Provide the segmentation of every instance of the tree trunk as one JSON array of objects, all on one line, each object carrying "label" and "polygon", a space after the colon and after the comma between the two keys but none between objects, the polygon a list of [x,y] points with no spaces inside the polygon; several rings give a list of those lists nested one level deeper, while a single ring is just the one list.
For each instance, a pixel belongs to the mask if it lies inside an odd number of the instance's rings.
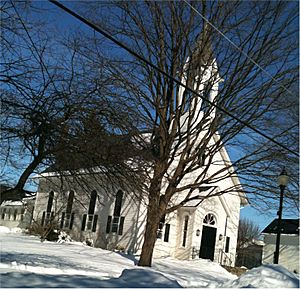
[{"label": "tree trunk", "polygon": [[38,150],[38,154],[33,158],[32,162],[28,165],[19,178],[18,182],[15,187],[7,190],[3,192],[0,192],[0,203],[1,205],[4,201],[11,200],[13,201],[20,200],[26,196],[25,193],[24,187],[27,181],[30,176],[41,162],[43,160],[46,141],[46,139],[45,135],[41,134],[39,139]]},{"label": "tree trunk", "polygon": [[152,263],[152,260],[153,252],[157,236],[157,232],[159,224],[160,217],[159,216],[159,207],[154,205],[155,201],[155,198],[150,201],[154,204],[149,204],[147,215],[147,219],[144,237],[144,241],[140,258],[138,265],[141,266],[146,266],[151,267]]},{"label": "tree trunk", "polygon": [[144,242],[142,248],[140,259],[138,265],[141,266],[146,266],[151,267],[152,261],[153,252],[157,236],[157,232],[161,215],[162,209],[160,205],[160,194],[162,179],[164,168],[161,164],[157,164],[154,170],[154,175],[151,181],[151,184],[149,190],[149,198],[148,196],[149,201],[147,209],[147,217],[145,230],[144,237]]}]

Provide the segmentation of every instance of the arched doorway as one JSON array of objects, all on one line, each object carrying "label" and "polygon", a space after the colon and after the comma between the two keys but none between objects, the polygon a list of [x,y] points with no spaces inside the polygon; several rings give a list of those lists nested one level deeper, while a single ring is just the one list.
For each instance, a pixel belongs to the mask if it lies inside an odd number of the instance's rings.
[{"label": "arched doorway", "polygon": [[212,214],[207,214],[204,219],[203,222],[202,234],[201,241],[199,256],[200,258],[214,260],[215,247],[216,239],[217,228],[215,227],[216,225],[216,220],[214,215]]}]

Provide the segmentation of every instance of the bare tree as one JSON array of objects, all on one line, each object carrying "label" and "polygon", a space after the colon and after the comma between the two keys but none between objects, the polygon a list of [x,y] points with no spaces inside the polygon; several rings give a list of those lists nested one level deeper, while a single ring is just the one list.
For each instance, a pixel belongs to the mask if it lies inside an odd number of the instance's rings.
[{"label": "bare tree", "polygon": [[[244,176],[262,160],[266,161],[266,150],[273,145],[270,141],[264,141],[258,147],[250,144],[259,136],[244,125],[255,125],[273,109],[278,100],[291,91],[291,85],[297,78],[297,68],[294,64],[297,44],[297,30],[294,25],[297,20],[296,4],[292,2],[216,2],[200,1],[191,3],[195,9],[183,2],[123,2],[89,4],[82,9],[82,3],[78,4],[78,10],[85,11],[86,17],[114,35],[138,54],[154,63],[158,68],[197,92],[197,95],[146,64],[142,61],[124,53],[119,57],[115,54],[105,54],[109,61],[111,74],[121,81],[117,85],[127,91],[137,101],[139,109],[145,117],[144,127],[149,135],[141,134],[138,142],[145,147],[150,147],[153,159],[146,192],[148,196],[147,221],[139,266],[150,266],[160,217],[179,208],[191,199],[193,192],[203,185],[211,185],[234,174],[234,170]],[[226,146],[233,150],[244,143],[249,151],[245,154],[240,150],[232,155],[232,163],[218,166],[218,162],[215,157]],[[99,54],[99,46],[93,45],[102,41],[102,47],[107,48],[108,44],[102,39],[93,38],[81,51],[96,59]],[[247,185],[246,191],[255,193],[259,186]],[[241,191],[240,187],[232,187],[220,193]],[[226,111],[239,117],[244,123],[228,117]],[[277,192],[273,186],[268,197],[275,197]],[[266,176],[260,171],[255,171],[258,178]],[[218,168],[211,175],[208,170],[213,166]],[[238,49],[229,42],[228,37],[234,40]],[[219,28],[227,37],[216,31],[215,27]],[[268,165],[278,168],[271,160]],[[117,51],[116,47],[112,46],[109,51]],[[179,203],[174,197],[180,195]],[[295,194],[291,195],[291,199],[296,198]],[[188,175],[192,177],[186,182]]]},{"label": "bare tree", "polygon": [[[51,53],[47,51],[49,45],[42,41],[32,41],[23,25],[28,51],[21,60],[23,64],[27,53],[33,57],[16,80],[11,78],[7,72],[4,77],[6,98],[4,124],[6,141],[14,138],[32,155],[33,165],[29,172],[54,154],[56,143],[65,143],[61,138],[66,135],[67,143],[81,145],[74,135],[69,136],[74,124],[82,123],[78,115],[91,113],[78,108],[89,108],[97,103],[110,108],[112,102],[124,110],[137,113],[138,119],[125,117],[126,123],[134,123],[130,130],[130,135],[141,152],[145,152],[145,157],[131,157],[131,165],[141,167],[145,187],[144,192],[147,197],[147,220],[141,257],[138,265],[150,267],[158,228],[161,217],[181,207],[191,199],[201,186],[212,186],[220,181],[238,173],[242,176],[254,175],[255,165],[260,163],[266,166],[264,171],[255,171],[256,180],[255,186],[250,182],[244,182],[246,192],[256,193],[261,185],[269,185],[269,198],[276,197],[277,189],[270,183],[259,183],[265,172],[277,171],[278,165],[266,153],[273,144],[264,140],[257,144],[258,135],[247,128],[245,124],[256,125],[269,116],[268,112],[274,110],[286,94],[291,92],[292,85],[298,79],[295,54],[298,49],[297,27],[293,24],[297,21],[297,2],[210,2],[206,1],[192,2],[194,9],[185,2],[127,2],[75,3],[87,17],[120,39],[135,52],[149,60],[173,78],[168,77],[150,67],[143,62],[121,52],[102,38],[82,34],[75,40],[76,53],[64,54],[63,60],[44,62]],[[230,149],[232,162],[220,163],[216,156],[224,151],[224,146]],[[242,190],[238,185],[217,193],[212,193],[208,197],[230,192],[238,193]],[[216,27],[237,43],[238,50],[214,28]],[[78,65],[76,54],[84,57],[84,65]],[[228,117],[228,112],[239,117],[244,123]],[[20,177],[21,187],[29,175],[25,168],[25,178]],[[296,200],[295,191],[290,191],[290,200]],[[110,126],[103,136],[112,131],[113,121]],[[185,86],[181,86],[172,79],[180,80]],[[79,129],[77,135],[88,136]],[[9,121],[15,115],[19,116],[13,122]],[[99,79],[108,81],[110,83],[99,83]],[[83,103],[83,94],[89,101]],[[66,60],[65,55],[75,56]],[[90,157],[92,152],[84,151]],[[186,85],[198,93],[193,93]],[[115,113],[110,120],[116,119]],[[270,173],[270,179],[276,177]],[[104,156],[99,155],[97,161]],[[116,131],[120,130],[117,124]]]},{"label": "bare tree", "polygon": [[236,266],[245,266],[248,268],[252,268],[261,265],[261,257],[255,256],[251,250],[252,246],[256,247],[256,245],[259,245],[259,239],[261,231],[258,225],[255,224],[252,220],[248,219],[240,219],[239,223],[238,232],[237,246],[236,253],[237,253],[236,258]]},{"label": "bare tree", "polygon": [[[51,37],[51,27],[46,23],[36,25],[27,21],[26,15],[20,14],[19,10],[13,2],[9,2],[5,8],[6,14],[18,24],[17,29],[5,35],[6,44],[14,48],[2,50],[3,58],[1,77],[2,88],[1,111],[1,131],[2,137],[1,160],[3,164],[3,181],[9,181],[8,177],[12,168],[20,174],[16,183],[8,190],[1,192],[1,203],[5,200],[18,200],[26,195],[24,188],[33,173],[41,172],[47,167],[55,165],[58,170],[73,170],[78,168],[78,164],[74,164],[75,154],[77,161],[81,159],[90,166],[101,165],[115,174],[116,169],[124,174],[129,166],[124,162],[117,162],[116,157],[121,155],[117,150],[121,148],[121,144],[115,139],[121,139],[121,135],[133,128],[137,118],[137,113],[133,113],[133,104],[119,105],[126,99],[110,88],[112,84],[104,69],[104,65],[101,61],[97,70],[89,71],[92,60],[84,59],[77,53],[77,42],[61,42],[59,36],[56,40]],[[99,156],[95,150],[106,142],[106,148],[115,150],[114,154],[108,152]],[[98,117],[99,124],[92,121],[91,115]],[[126,177],[132,175],[132,168]],[[110,156],[110,160],[105,160],[106,156]],[[125,141],[123,136],[122,146]],[[117,133],[120,137],[114,137]]]},{"label": "bare tree", "polygon": [[[276,192],[280,190],[278,186],[276,176],[279,176],[284,166],[287,171],[290,178],[288,189],[285,193],[284,204],[284,215],[295,215],[295,209],[299,211],[299,198],[298,194],[299,188],[298,178],[299,174],[299,170],[298,157],[278,147],[266,142],[263,138],[256,137],[252,146],[261,152],[252,156],[253,160],[258,160],[246,171],[240,175],[241,180],[249,187],[251,187],[254,194],[248,195],[251,199],[251,204],[266,214],[274,209],[278,210],[279,200],[279,196]],[[287,94],[276,102],[264,117],[256,121],[257,126],[263,128],[266,133],[277,135],[276,140],[286,145],[296,152],[299,146],[299,107],[298,88],[294,87],[293,91],[293,95]],[[249,146],[241,145],[241,148],[245,149],[246,153],[250,153]]]},{"label": "bare tree", "polygon": [[259,238],[261,231],[258,225],[257,225],[252,221],[248,219],[240,219],[239,224],[238,235],[237,248],[237,252],[241,249],[248,245],[252,244],[253,240],[257,240]]}]

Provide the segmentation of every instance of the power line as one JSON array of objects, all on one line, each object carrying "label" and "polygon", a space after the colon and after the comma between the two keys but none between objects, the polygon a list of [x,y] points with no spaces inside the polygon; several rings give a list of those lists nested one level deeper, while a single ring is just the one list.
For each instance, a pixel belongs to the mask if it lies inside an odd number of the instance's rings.
[{"label": "power line", "polygon": [[134,56],[138,59],[144,62],[150,66],[179,85],[180,85],[186,89],[190,92],[196,95],[211,105],[215,107],[233,119],[237,121],[268,140],[295,155],[299,157],[298,153],[293,151],[284,145],[280,143],[273,138],[265,134],[246,122],[240,119],[234,115],[218,105],[212,102],[195,91],[175,78],[164,71],[148,60],[138,54],[122,43],[120,42],[108,33],[91,22],[65,6],[59,2],[55,0],[50,0],[48,1],[65,11],[87,25],[113,42]]},{"label": "power line", "polygon": [[295,94],[283,85],[268,72],[259,64],[254,60],[245,52],[239,47],[230,39],[221,31],[204,16],[194,7],[186,0],[182,0],[192,9],[207,23],[220,34],[232,45],[245,56],[255,65],[262,71],[278,84],[281,87],[287,92],[292,95],[294,95]]}]

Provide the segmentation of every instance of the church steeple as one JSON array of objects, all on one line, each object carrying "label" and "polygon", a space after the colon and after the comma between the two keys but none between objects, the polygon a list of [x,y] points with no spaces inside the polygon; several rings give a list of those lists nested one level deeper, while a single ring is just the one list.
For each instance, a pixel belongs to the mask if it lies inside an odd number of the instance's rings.
[{"label": "church steeple", "polygon": [[[188,57],[184,66],[185,71],[181,81],[188,86],[192,88],[205,98],[208,98],[213,103],[218,93],[220,79],[216,59],[213,53],[213,48],[211,42],[212,30],[209,24],[206,23],[203,28],[202,32],[196,37],[195,45],[190,56]],[[203,117],[203,111],[202,107],[203,101],[200,97],[195,96],[189,105],[189,109],[181,118],[181,122],[185,127],[187,124],[187,119],[193,115],[193,121],[194,125],[200,122]],[[184,88],[180,86],[179,93],[179,98],[182,104],[184,101]],[[211,109],[210,119],[215,118],[215,109]]]},{"label": "church steeple", "polygon": [[213,60],[213,49],[211,43],[212,30],[209,24],[205,23],[203,29],[199,34],[196,39],[194,47],[192,50],[193,51],[190,57],[190,61],[189,65],[191,69],[195,68],[196,69],[202,66],[211,64]]}]

